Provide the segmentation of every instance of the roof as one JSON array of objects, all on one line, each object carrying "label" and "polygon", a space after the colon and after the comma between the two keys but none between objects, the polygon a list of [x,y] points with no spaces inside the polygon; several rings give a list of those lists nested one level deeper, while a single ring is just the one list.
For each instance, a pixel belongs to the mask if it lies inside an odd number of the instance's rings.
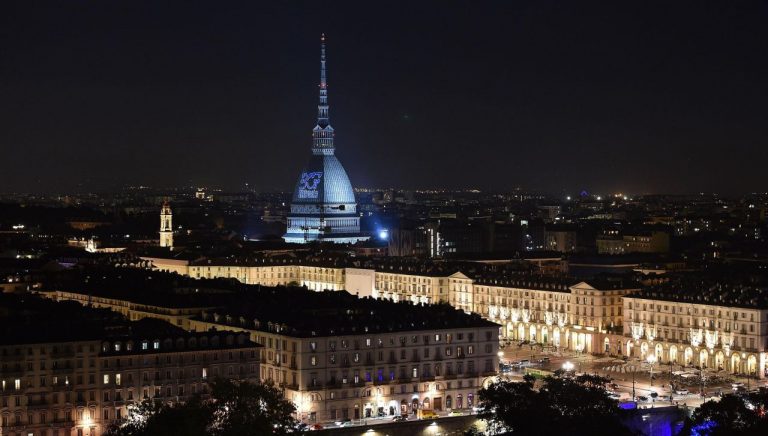
[{"label": "roof", "polygon": [[644,288],[627,296],[629,298],[638,298],[680,302],[684,303],[760,309],[768,309],[768,286],[764,283],[760,284],[744,283],[726,280],[716,280],[693,276],[680,276],[668,281]]},{"label": "roof", "polygon": [[287,336],[304,337],[349,335],[463,328],[486,327],[498,328],[497,324],[488,321],[476,314],[468,314],[447,304],[417,305],[410,302],[395,302],[370,298],[359,298],[344,291],[313,292],[302,287],[253,287],[236,302],[219,311],[205,313],[196,319],[250,329],[278,332]]}]

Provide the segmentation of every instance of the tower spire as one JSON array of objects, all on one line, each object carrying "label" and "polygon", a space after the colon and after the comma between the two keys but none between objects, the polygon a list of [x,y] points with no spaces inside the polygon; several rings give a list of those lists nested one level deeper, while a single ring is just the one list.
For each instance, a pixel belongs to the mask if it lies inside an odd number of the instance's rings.
[{"label": "tower spire", "polygon": [[317,123],[313,131],[313,154],[333,154],[334,150],[333,137],[333,129],[330,125],[329,114],[329,109],[327,91],[326,64],[326,54],[325,33],[321,34],[321,45],[319,98]]}]

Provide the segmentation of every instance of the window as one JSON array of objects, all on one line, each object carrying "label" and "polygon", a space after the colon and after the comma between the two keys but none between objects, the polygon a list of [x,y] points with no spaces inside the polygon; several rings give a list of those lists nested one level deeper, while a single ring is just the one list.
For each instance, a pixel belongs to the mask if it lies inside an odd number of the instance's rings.
[{"label": "window", "polygon": [[316,366],[317,364],[317,357],[315,356],[311,356],[310,360],[310,364],[313,366]]},{"label": "window", "polygon": [[103,377],[103,383],[106,384],[104,385],[109,384],[110,378],[109,374],[104,374]]}]

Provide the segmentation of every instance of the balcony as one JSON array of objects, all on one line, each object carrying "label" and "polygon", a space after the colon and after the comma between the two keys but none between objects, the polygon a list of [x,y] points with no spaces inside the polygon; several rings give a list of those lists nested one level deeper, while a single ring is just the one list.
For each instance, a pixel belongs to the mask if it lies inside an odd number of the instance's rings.
[{"label": "balcony", "polygon": [[433,375],[425,375],[420,377],[420,381],[425,382],[433,381],[435,380],[435,376]]}]

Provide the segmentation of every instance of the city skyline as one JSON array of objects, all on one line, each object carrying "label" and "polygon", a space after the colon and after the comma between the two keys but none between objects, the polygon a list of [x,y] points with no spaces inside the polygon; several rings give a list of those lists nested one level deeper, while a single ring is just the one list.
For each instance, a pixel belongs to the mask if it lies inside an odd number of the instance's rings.
[{"label": "city skyline", "polygon": [[86,7],[12,5],[3,20],[0,114],[6,122],[0,138],[9,165],[3,191],[50,192],[141,184],[160,186],[216,185],[231,189],[247,186],[262,191],[290,191],[298,167],[291,157],[306,150],[315,84],[316,38],[325,31],[334,48],[329,58],[335,67],[329,77],[339,154],[356,186],[389,186],[405,189],[477,189],[502,192],[518,187],[543,192],[736,193],[765,191],[759,168],[766,157],[765,107],[766,85],[762,79],[768,68],[760,52],[766,7],[755,2],[732,5],[667,4],[619,5],[541,3],[487,3],[470,10],[454,3],[402,5],[406,13],[376,13],[372,7],[336,2],[330,5],[243,5],[214,10],[203,5],[90,5]]}]

